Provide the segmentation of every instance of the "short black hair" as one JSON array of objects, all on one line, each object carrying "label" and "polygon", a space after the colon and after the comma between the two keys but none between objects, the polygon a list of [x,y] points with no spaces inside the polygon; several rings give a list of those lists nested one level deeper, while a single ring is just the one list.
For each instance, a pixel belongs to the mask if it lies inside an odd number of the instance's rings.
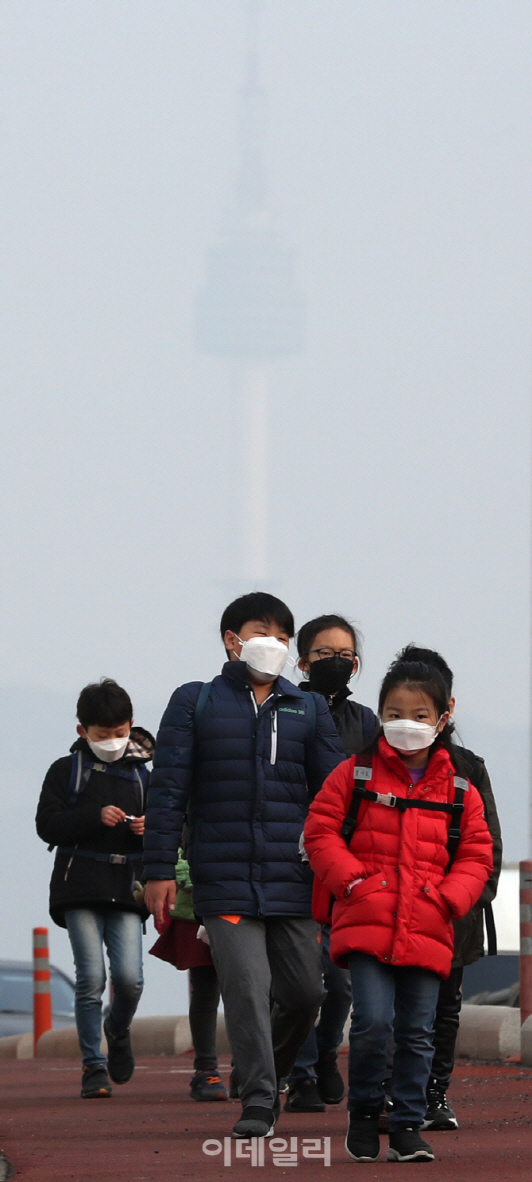
[{"label": "short black hair", "polygon": [[432,667],[436,668],[441,675],[448,691],[448,697],[452,696],[453,680],[453,673],[446,661],[437,651],[418,646],[411,641],[397,655],[396,660],[399,662],[419,662]]},{"label": "short black hair", "polygon": [[84,687],[79,696],[76,709],[77,717],[84,730],[93,725],[109,728],[119,726],[133,719],[133,709],[131,699],[125,690],[117,684],[115,680],[103,677],[99,683],[93,683]]},{"label": "short black hair", "polygon": [[252,620],[259,620],[267,624],[275,623],[281,629],[286,632],[289,638],[293,638],[295,629],[293,614],[284,602],[269,593],[259,592],[253,592],[239,597],[226,607],[222,615],[220,625],[221,636],[223,641],[227,629],[238,635],[239,631],[246,622]]},{"label": "short black hair", "polygon": [[322,631],[337,627],[351,634],[354,650],[360,660],[361,637],[352,624],[340,615],[334,614],[325,614],[306,623],[300,628],[297,638],[297,646],[299,658],[306,656],[312,648],[316,636]]}]

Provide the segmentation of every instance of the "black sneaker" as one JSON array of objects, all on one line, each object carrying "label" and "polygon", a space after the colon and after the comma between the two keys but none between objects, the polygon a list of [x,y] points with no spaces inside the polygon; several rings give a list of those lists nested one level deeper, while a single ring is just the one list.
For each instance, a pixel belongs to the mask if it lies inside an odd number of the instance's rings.
[{"label": "black sneaker", "polygon": [[109,1029],[109,1019],[105,1018],[103,1027],[108,1047],[108,1071],[111,1078],[116,1084],[122,1084],[128,1082],[134,1073],[135,1062],[131,1046],[130,1031],[128,1030],[121,1036],[114,1036]]},{"label": "black sneaker", "polygon": [[216,1069],[210,1071],[206,1071],[196,1072],[190,1083],[190,1092],[193,1099],[200,1101],[224,1101],[228,1100],[228,1093]]},{"label": "black sneaker", "polygon": [[12,1165],[0,1150],[0,1182],[5,1182],[12,1177],[15,1171]]},{"label": "black sneaker", "polygon": [[427,1089],[427,1109],[424,1121],[420,1127],[424,1130],[453,1130],[459,1127],[457,1119],[447,1100],[444,1088],[436,1084],[430,1085]]},{"label": "black sneaker", "polygon": [[320,1095],[316,1081],[311,1078],[302,1078],[289,1087],[284,1107],[284,1111],[291,1112],[326,1112],[325,1104]]},{"label": "black sneaker", "polygon": [[410,1125],[401,1125],[389,1133],[389,1148],[387,1154],[387,1161],[407,1162],[411,1161],[428,1162],[434,1160],[434,1154],[429,1146],[420,1136],[418,1128]]},{"label": "black sneaker", "polygon": [[111,1097],[112,1093],[107,1071],[104,1065],[99,1064],[84,1066],[82,1075],[81,1098],[104,1098]]},{"label": "black sneaker", "polygon": [[378,1159],[380,1151],[379,1124],[379,1110],[369,1110],[365,1112],[349,1112],[348,1117],[348,1128],[345,1143],[345,1147],[352,1160],[359,1162],[372,1162]]},{"label": "black sneaker", "polygon": [[325,1104],[337,1105],[341,1102],[345,1094],[345,1086],[337,1065],[337,1056],[335,1051],[321,1055],[318,1059],[316,1066],[317,1086],[320,1097]]},{"label": "black sneaker", "polygon": [[269,1137],[273,1135],[275,1123],[275,1114],[272,1109],[260,1106],[249,1106],[244,1108],[241,1116],[233,1128],[232,1133],[233,1137],[238,1138]]}]

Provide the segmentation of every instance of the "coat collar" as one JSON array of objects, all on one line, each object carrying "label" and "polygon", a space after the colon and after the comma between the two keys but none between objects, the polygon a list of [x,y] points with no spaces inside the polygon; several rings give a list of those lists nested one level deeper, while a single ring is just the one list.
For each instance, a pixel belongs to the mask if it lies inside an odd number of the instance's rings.
[{"label": "coat collar", "polygon": [[[235,690],[246,691],[251,688],[247,673],[247,669],[245,663],[240,661],[229,661],[225,662],[222,668],[221,674],[224,679],[230,682]],[[281,676],[276,679],[273,683],[273,694],[277,697],[284,696],[302,698],[304,695],[301,689],[287,679]]]},{"label": "coat collar", "polygon": [[[387,741],[382,734],[378,741],[378,752],[383,761],[390,770],[406,783],[410,781],[408,769],[396,751]],[[431,777],[449,773],[449,770],[454,771],[449,754],[445,747],[439,746],[430,756],[423,778],[430,774]]]},{"label": "coat collar", "polygon": [[[351,698],[351,690],[348,685],[344,688],[339,690],[332,696],[322,695],[329,706],[330,710],[333,712],[348,699]],[[310,692],[310,686],[308,681],[303,681],[299,683],[299,688],[305,693]]]}]

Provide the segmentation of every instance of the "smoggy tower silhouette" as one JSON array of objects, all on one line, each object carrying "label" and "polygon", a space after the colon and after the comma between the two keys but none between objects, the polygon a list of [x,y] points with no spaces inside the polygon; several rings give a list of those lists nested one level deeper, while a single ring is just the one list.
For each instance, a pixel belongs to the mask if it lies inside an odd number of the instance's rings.
[{"label": "smoggy tower silhouette", "polygon": [[196,300],[196,343],[198,350],[227,360],[231,365],[240,398],[240,430],[238,450],[243,466],[240,485],[242,499],[240,549],[242,567],[238,574],[257,584],[269,575],[268,536],[268,424],[269,386],[272,363],[305,349],[305,306],[295,280],[293,252],[281,243],[273,227],[267,204],[267,188],[264,166],[264,90],[260,84],[258,44],[261,0],[246,0],[247,35],[246,72],[239,100],[239,168],[232,201],[224,216],[218,241],[208,251],[206,281]]}]

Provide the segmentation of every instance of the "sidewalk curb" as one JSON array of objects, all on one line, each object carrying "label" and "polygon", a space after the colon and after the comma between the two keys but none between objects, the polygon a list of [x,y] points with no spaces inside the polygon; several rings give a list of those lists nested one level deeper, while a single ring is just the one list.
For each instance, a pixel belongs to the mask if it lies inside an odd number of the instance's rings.
[{"label": "sidewalk curb", "polygon": [[[456,1054],[473,1060],[502,1062],[522,1052],[524,1065],[532,1066],[532,1017],[525,1022],[521,1033],[519,1009],[505,1006],[480,1006],[467,1004],[462,1007]],[[159,1016],[134,1019],[131,1029],[133,1050],[136,1056],[177,1056],[193,1050],[188,1016]],[[37,1058],[55,1058],[80,1059],[76,1027],[70,1026],[49,1031],[41,1036],[37,1049]],[[28,1033],[0,1038],[0,1058],[25,1059],[33,1057],[33,1035]],[[223,1013],[219,1013],[217,1024],[217,1048],[220,1055],[230,1054]],[[349,1018],[344,1029],[342,1049],[348,1048]],[[102,1051],[106,1053],[106,1043],[102,1038]]]}]

